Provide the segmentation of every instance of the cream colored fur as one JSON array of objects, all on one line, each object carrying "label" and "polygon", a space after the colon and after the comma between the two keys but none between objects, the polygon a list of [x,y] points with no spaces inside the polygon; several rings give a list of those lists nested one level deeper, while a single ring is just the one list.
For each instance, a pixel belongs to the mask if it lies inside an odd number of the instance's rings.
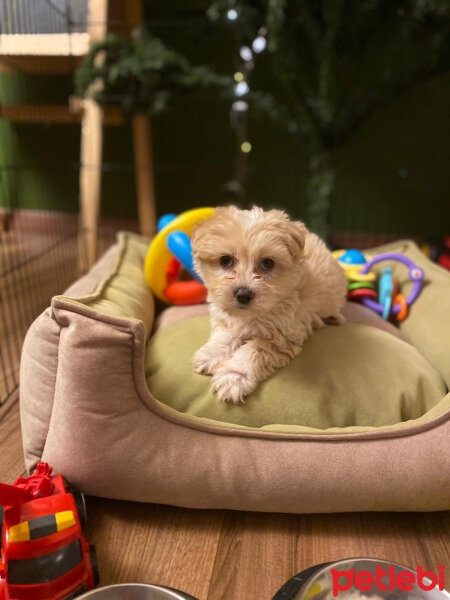
[{"label": "cream colored fur", "polygon": [[[265,211],[256,207],[247,211],[231,206],[216,209],[213,216],[201,222],[193,231],[192,242],[195,267],[207,287],[211,319],[211,334],[208,342],[195,353],[193,362],[196,372],[212,375],[212,387],[220,400],[239,403],[257,387],[258,383],[299,354],[305,341],[315,328],[322,327],[326,321],[338,324],[344,322],[341,312],[345,302],[347,283],[344,272],[323,243],[316,235],[309,232],[303,223],[291,221],[285,212],[278,210]],[[254,296],[247,305],[240,304],[236,297],[236,290],[244,288]],[[271,259],[274,267],[268,269],[263,267],[272,263],[263,259]],[[232,265],[222,266],[221,260],[226,262],[231,259]]]}]

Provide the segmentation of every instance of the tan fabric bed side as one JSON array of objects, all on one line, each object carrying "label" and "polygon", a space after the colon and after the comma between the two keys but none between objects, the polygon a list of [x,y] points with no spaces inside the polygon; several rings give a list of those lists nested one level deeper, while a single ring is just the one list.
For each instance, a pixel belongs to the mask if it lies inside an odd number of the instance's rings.
[{"label": "tan fabric bed side", "polygon": [[[21,423],[25,460],[27,468],[34,466],[41,458],[50,423],[52,411],[58,365],[59,337],[61,327],[54,318],[52,310],[50,306],[36,319],[27,332],[22,351],[22,356],[20,368],[20,401]],[[72,284],[64,294],[68,297],[86,296],[92,294],[100,281],[109,274],[116,261],[119,248],[119,244],[115,243],[87,274]]]},{"label": "tan fabric bed side", "polygon": [[20,368],[20,404],[21,426],[26,468],[33,466],[40,460],[48,432],[52,413],[58,363],[59,336],[61,327],[54,318],[50,306],[34,322],[27,333],[22,350],[22,358]]},{"label": "tan fabric bed side", "polygon": [[[120,232],[117,237],[117,249],[113,251],[109,250],[100,261],[101,268],[97,265],[80,280],[70,287],[68,291],[60,297],[66,300],[70,299],[77,304],[82,304],[89,307],[93,314],[108,315],[126,318],[135,321],[141,321],[145,326],[147,337],[151,335],[155,313],[155,303],[154,298],[145,280],[143,266],[149,243],[145,238],[129,232]],[[87,295],[82,291],[86,289],[90,289]]]},{"label": "tan fabric bed side", "polygon": [[[450,458],[450,454],[442,452],[450,436],[450,421],[442,419],[420,433],[404,432],[401,436],[380,438],[346,436],[344,440],[259,438],[198,430],[169,421],[146,407],[148,392],[143,374],[145,337],[142,323],[105,317],[98,321],[56,300],[53,309],[55,318],[62,326],[60,337],[60,353],[53,411],[43,457],[88,494],[201,508],[228,508],[244,510],[293,512],[333,512],[363,510],[442,510],[450,508]],[[96,378],[92,377],[85,365],[95,358]],[[102,393],[98,394],[98,378],[103,379]]]}]

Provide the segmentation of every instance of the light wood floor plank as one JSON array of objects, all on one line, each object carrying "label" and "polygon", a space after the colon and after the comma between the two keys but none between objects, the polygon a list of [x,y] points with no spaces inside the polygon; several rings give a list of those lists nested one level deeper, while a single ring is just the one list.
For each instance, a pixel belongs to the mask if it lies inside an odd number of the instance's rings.
[{"label": "light wood floor plank", "polygon": [[87,536],[90,542],[96,545],[100,565],[101,579],[103,585],[119,582],[140,582],[164,585],[185,591],[202,600],[206,600],[213,569],[223,521],[223,511],[199,511],[156,505],[115,501],[93,498],[88,498],[88,523]]},{"label": "light wood floor plank", "polygon": [[214,571],[207,600],[250,599],[271,599],[274,593],[295,571],[296,542],[298,526],[298,516],[291,515],[233,512],[229,511],[227,515],[220,540]]},{"label": "light wood floor plank", "polygon": [[311,517],[300,517],[301,523],[305,518],[312,519],[312,531],[306,545],[299,535],[297,556],[299,560],[297,566],[297,572],[311,565],[354,556],[366,556],[387,559],[416,569],[419,564],[433,570],[442,562],[450,564],[450,512],[440,513],[353,513],[334,515],[315,515]]}]

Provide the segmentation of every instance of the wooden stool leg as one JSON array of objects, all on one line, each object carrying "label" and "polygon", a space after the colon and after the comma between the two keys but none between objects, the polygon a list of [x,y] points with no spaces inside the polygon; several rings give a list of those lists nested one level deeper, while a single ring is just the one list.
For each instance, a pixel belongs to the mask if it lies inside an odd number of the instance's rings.
[{"label": "wooden stool leg", "polygon": [[151,122],[149,117],[145,115],[135,115],[133,118],[133,136],[134,152],[135,174],[137,194],[140,233],[145,237],[151,238],[156,233],[156,216],[153,161],[152,141],[151,132]]},{"label": "wooden stool leg", "polygon": [[84,109],[82,121],[81,138],[80,196],[81,220],[81,233],[86,249],[87,267],[92,266],[96,260],[97,250],[98,223],[100,210],[102,163],[103,123],[103,109],[96,103],[89,99],[84,101]]},{"label": "wooden stool leg", "polygon": [[[97,249],[98,224],[100,209],[102,164],[103,128],[103,109],[91,99],[85,99],[83,103],[83,113],[81,131],[80,201],[81,219],[81,240],[85,248],[85,252],[80,253],[80,257],[86,256],[87,267],[92,266],[96,259]],[[107,31],[108,7],[108,0],[88,0],[88,30],[90,42],[94,43],[103,39]]]}]

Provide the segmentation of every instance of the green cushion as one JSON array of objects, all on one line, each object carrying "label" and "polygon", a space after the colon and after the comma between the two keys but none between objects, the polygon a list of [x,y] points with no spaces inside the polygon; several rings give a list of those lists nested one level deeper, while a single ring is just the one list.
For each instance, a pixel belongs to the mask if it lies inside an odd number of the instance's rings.
[{"label": "green cushion", "polygon": [[218,422],[256,428],[278,425],[295,425],[318,429],[357,427],[381,427],[419,418],[441,401],[446,393],[445,383],[434,367],[412,346],[383,331],[370,326],[353,323],[338,327],[329,326],[317,331],[307,341],[300,355],[257,388],[244,405],[223,404],[210,390],[210,377],[194,373],[191,361],[195,350],[205,343],[209,334],[209,318],[197,317],[176,323],[157,332],[151,339],[147,347],[145,368],[148,386],[155,398],[167,406],[192,417],[206,418]]}]

